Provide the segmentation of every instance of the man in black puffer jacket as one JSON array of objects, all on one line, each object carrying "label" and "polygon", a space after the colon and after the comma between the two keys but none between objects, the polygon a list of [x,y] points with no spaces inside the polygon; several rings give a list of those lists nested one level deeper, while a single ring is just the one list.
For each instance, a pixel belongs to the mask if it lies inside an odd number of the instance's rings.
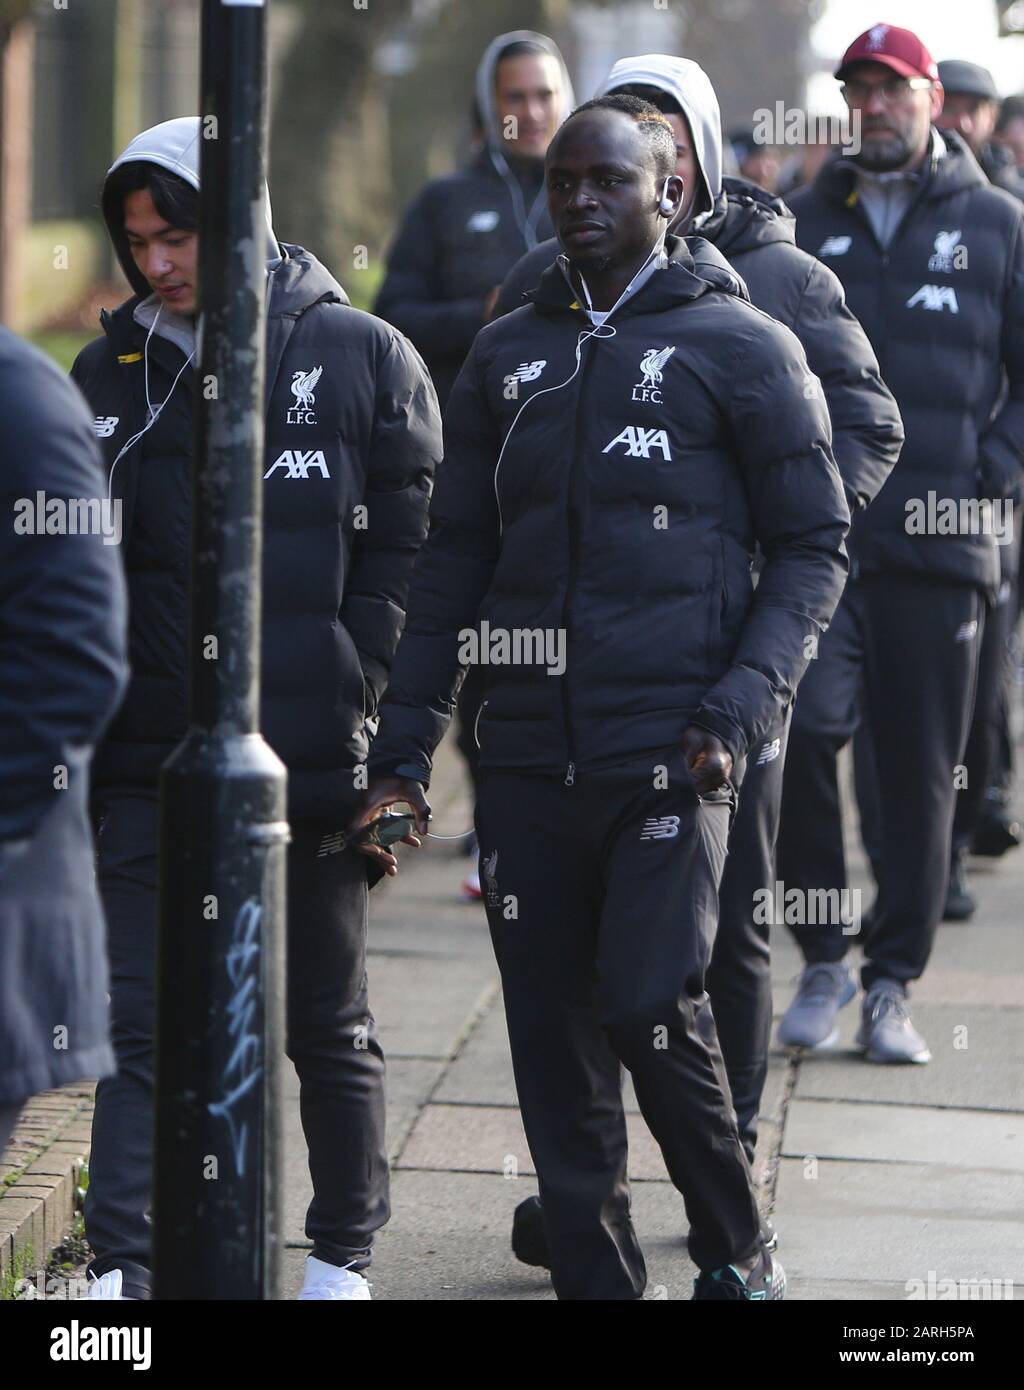
[{"label": "man in black puffer jacket", "polygon": [[[902,412],[907,438],[898,466],[856,529],[857,567],[795,710],[784,793],[779,869],[788,889],[839,893],[846,887],[836,756],[865,716],[875,755],[881,816],[879,894],[861,978],[866,994],[857,1042],[873,1062],[926,1063],[931,1053],[911,1020],[905,994],[927,964],[946,894],[954,802],[973,705],[986,602],[994,599],[999,581],[998,543],[1012,540],[1012,503],[1020,494],[1024,448],[1024,213],[1018,200],[990,185],[961,137],[931,125],[943,102],[937,67],[916,34],[880,24],[854,41],[837,70],[848,103],[861,120],[861,150],[852,160],[834,159],[792,201],[799,243],[836,268]],[[788,1045],[821,1046],[837,1039],[836,1013],[856,992],[844,960],[851,936],[832,924],[795,928],[807,962],[800,990],[780,1026],[779,1039]]]},{"label": "man in black puffer jacket", "polygon": [[[297,1067],[314,1194],[305,1229],[313,1243],[304,1298],[368,1297],[364,1278],[374,1232],[388,1217],[382,1054],[366,1000],[366,859],[338,849],[338,836],[358,801],[370,730],[402,626],[412,559],[425,534],[432,472],[442,450],[436,399],[423,362],[399,332],[348,305],[342,289],[309,251],[277,242],[268,224],[266,414],[263,541],[262,731],[287,766],[292,839],[288,862],[288,1050]],[[102,199],[107,226],[135,295],[103,320],[104,335],[82,351],[72,372],[90,403],[105,453],[109,492],[122,506],[132,680],[123,706],[98,754],[93,792],[99,839],[98,873],[110,927],[113,1037],[120,1070],[98,1087],[86,1221],[98,1297],[148,1297],[150,1160],[157,785],[159,766],[185,734],[193,407],[199,300],[195,274],[199,120],[181,117],[137,136],[108,174]]]},{"label": "man in black puffer jacket", "polygon": [[[671,230],[680,235],[689,229],[711,243],[743,278],[753,304],[790,328],[802,342],[811,369],[820,379],[831,417],[834,454],[854,516],[876,496],[899,454],[903,435],[898,409],[881,379],[871,345],[846,304],[839,280],[813,256],[795,246],[794,219],[782,201],[747,181],[721,176],[721,121],[713,85],[696,62],[659,53],[619,59],[604,82],[604,92],[626,92],[649,99],[668,117],[676,136],[677,168],[688,194]],[[740,1132],[749,1158],[753,1162],[760,1102],[767,1070],[772,1012],[769,936],[771,919],[757,904],[775,901],[775,854],[790,717],[788,708],[768,731],[748,766],[720,893],[719,922],[708,983]],[[552,238],[521,258],[504,281],[495,311],[499,315],[516,308],[559,254],[558,242]]]},{"label": "man in black puffer jacket", "polygon": [[[450,719],[453,697],[475,647],[487,651],[488,689],[480,725],[483,786],[476,810],[490,927],[501,972],[517,1088],[539,1181],[554,1284],[560,1298],[641,1298],[646,1274],[629,1217],[619,1062],[631,1069],[640,1105],[690,1213],[690,1251],[701,1272],[696,1297],[780,1297],[780,1272],[763,1247],[748,1163],[741,1147],[704,986],[735,784],[746,756],[784,711],[843,587],[849,513],[833,458],[827,410],[796,337],[750,305],[728,267],[697,274],[684,241],[663,236],[683,197],[670,125],[650,103],[618,95],[583,105],[563,126],[548,152],[549,209],[570,262],[547,270],[531,303],[481,331],[448,403],[445,460],[374,750],[362,821],[390,802],[409,801],[423,829],[432,754]],[[757,543],[766,559],[756,592],[749,571]],[[371,847],[366,850],[391,868],[394,857]]]}]

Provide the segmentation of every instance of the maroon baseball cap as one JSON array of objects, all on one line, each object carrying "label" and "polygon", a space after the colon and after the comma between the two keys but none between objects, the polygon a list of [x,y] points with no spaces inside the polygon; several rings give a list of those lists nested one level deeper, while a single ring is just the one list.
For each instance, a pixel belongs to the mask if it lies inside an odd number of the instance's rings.
[{"label": "maroon baseball cap", "polygon": [[845,78],[850,67],[857,63],[869,61],[880,63],[904,77],[925,77],[935,82],[939,81],[938,68],[930,53],[921,40],[912,31],[887,24],[881,23],[873,26],[858,37],[846,51],[834,75],[838,79]]}]

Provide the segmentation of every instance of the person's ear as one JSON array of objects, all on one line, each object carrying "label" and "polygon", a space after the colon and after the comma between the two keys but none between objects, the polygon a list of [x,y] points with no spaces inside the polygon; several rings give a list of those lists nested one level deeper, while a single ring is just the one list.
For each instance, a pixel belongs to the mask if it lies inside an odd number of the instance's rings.
[{"label": "person's ear", "polygon": [[941,83],[935,82],[931,90],[930,96],[931,100],[930,117],[933,122],[942,111],[944,103],[944,89]]},{"label": "person's ear", "polygon": [[684,186],[682,178],[677,175],[671,175],[663,180],[658,210],[660,215],[670,220],[677,215],[681,207],[684,194]]}]

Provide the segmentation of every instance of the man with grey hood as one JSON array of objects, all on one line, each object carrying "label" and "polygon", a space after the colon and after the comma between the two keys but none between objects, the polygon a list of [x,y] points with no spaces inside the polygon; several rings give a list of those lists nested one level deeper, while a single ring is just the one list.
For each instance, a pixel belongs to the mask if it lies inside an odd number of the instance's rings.
[{"label": "man with grey hood", "polygon": [[[904,433],[896,404],[880,377],[877,360],[859,323],[847,307],[839,279],[815,258],[795,246],[794,219],[783,202],[752,183],[722,175],[723,149],[719,106],[712,83],[698,63],[664,53],[622,58],[613,65],[599,93],[636,95],[656,105],[672,125],[676,140],[677,172],[685,184],[682,207],[671,228],[674,234],[707,239],[745,281],[752,303],[794,331],[804,348],[811,369],[821,381],[832,422],[834,452],[853,518],[876,496],[899,455]],[[789,719],[788,712],[749,755],[720,892],[720,915],[708,984],[741,1136],[751,1163],[756,1146],[758,1109],[766,1075],[772,1013],[769,944],[770,915],[759,906],[774,901],[775,857]],[[559,254],[554,238],[526,254],[507,276],[496,303],[495,318],[517,308]],[[524,1257],[537,1252],[535,1211],[524,1202],[514,1238]]]},{"label": "man with grey hood", "polygon": [[[432,474],[442,450],[436,398],[422,359],[398,331],[349,305],[344,291],[313,255],[273,235],[268,200],[261,729],[288,769],[287,982],[288,1053],[296,1066],[313,1193],[305,1228],[312,1245],[300,1299],[365,1299],[373,1233],[388,1219],[388,1168],[384,1138],[383,1055],[369,1008],[366,977],[367,860],[342,846],[340,833],[357,801],[375,716],[404,620],[405,597],[415,553],[425,535]],[[122,551],[128,583],[130,681],[125,701],[96,756],[93,807],[98,843],[97,875],[109,926],[112,1034],[119,1071],[97,1089],[86,1225],[94,1257],[90,1297],[145,1299],[149,1292],[157,797],[158,770],[186,733],[193,422],[201,306],[197,251],[199,117],[183,117],[142,132],[113,164],[104,183],[101,207],[133,295],[102,317],[103,334],[80,353],[72,374],[89,401],[105,462],[105,485],[123,513]]]},{"label": "man with grey hood", "polygon": [[554,41],[528,29],[499,34],[487,47],[477,67],[473,98],[484,139],[464,169],[426,184],[405,212],[390,252],[386,274],[373,309],[407,335],[427,362],[442,408],[476,334],[490,316],[501,281],[520,255],[554,235],[545,204],[544,159],[550,140],[575,103],[569,72]]}]

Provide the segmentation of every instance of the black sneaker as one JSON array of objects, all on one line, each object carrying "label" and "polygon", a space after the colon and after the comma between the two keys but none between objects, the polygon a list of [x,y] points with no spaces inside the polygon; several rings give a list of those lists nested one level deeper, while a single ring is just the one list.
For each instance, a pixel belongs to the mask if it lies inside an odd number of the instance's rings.
[{"label": "black sneaker", "polygon": [[693,1300],[744,1301],[771,1301],[784,1299],[786,1290],[786,1278],[782,1266],[767,1249],[762,1249],[758,1265],[745,1277],[732,1265],[713,1271],[702,1271],[694,1280]]},{"label": "black sneaker", "polygon": [[1008,850],[1019,846],[1024,838],[1020,821],[1005,807],[993,805],[979,817],[973,836],[971,850],[976,855],[986,857],[1000,857]]},{"label": "black sneaker", "polygon": [[513,1218],[511,1242],[513,1252],[518,1260],[527,1265],[550,1269],[550,1259],[539,1196],[531,1196],[523,1201],[516,1207]]},{"label": "black sneaker", "polygon": [[977,904],[976,900],[970,891],[964,862],[965,854],[963,850],[954,851],[951,861],[950,874],[943,914],[943,920],[956,922],[965,921],[971,918],[976,910]]}]

